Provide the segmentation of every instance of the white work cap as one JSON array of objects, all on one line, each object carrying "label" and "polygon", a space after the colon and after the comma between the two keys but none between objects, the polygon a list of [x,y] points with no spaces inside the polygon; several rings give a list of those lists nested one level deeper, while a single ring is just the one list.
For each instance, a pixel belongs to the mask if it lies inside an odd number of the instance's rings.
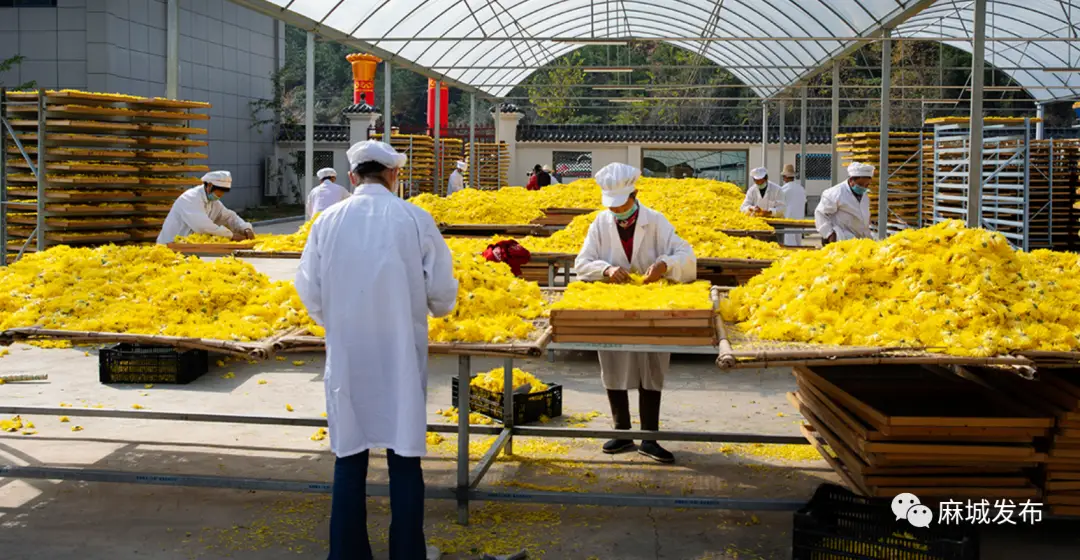
[{"label": "white work cap", "polygon": [[337,174],[334,168],[324,168],[317,171],[317,176],[320,180],[331,177],[337,177]]},{"label": "white work cap", "polygon": [[600,170],[595,176],[596,180],[602,191],[602,205],[609,208],[621,206],[625,204],[630,194],[635,191],[635,183],[641,172],[635,167],[621,163],[611,163]]},{"label": "white work cap", "polygon": [[466,162],[462,161],[458,161],[456,164],[456,168],[460,170],[464,171],[466,170],[468,166]]},{"label": "white work cap", "polygon": [[230,171],[221,170],[217,171],[212,171],[207,173],[202,176],[201,180],[204,184],[209,183],[217,187],[227,189],[231,189],[232,180]]},{"label": "white work cap", "polygon": [[552,173],[553,171],[550,165],[545,164],[545,165],[542,166],[542,170],[545,172]]},{"label": "white work cap", "polygon": [[768,176],[768,172],[767,168],[763,167],[759,167],[751,170],[751,175],[754,180],[760,180],[764,179]]},{"label": "white work cap", "polygon": [[370,140],[352,145],[347,152],[347,157],[351,168],[355,169],[358,164],[369,162],[377,162],[388,168],[394,169],[403,167],[407,161],[407,156],[396,151],[389,145],[379,141]]},{"label": "white work cap", "polygon": [[852,162],[847,168],[848,177],[872,177],[875,171],[875,167],[869,164],[858,162]]}]

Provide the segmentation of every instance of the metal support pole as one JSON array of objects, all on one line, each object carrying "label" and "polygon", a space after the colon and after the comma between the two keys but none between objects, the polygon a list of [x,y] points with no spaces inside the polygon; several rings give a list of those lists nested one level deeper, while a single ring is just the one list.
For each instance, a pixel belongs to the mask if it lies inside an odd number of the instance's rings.
[{"label": "metal support pole", "polygon": [[807,134],[807,105],[808,87],[804,84],[801,89],[800,129],[800,158],[799,179],[804,188],[806,184],[807,162],[806,158]]},{"label": "metal support pole", "polygon": [[[511,434],[515,424],[514,417],[513,395],[515,387],[513,385],[513,370],[514,358],[504,358],[504,401],[503,420],[504,426]],[[513,455],[513,442],[512,437],[508,437],[505,445],[506,455]]]},{"label": "metal support pole", "polygon": [[445,187],[442,183],[442,171],[443,151],[440,141],[441,125],[441,81],[435,81],[434,104],[434,129],[433,133],[435,152],[435,164],[433,194],[438,195],[441,193],[445,195],[444,189]]},{"label": "metal support pole", "polygon": [[470,94],[469,117],[469,159],[470,183],[473,188],[479,188],[479,167],[476,158],[475,117],[475,94]]},{"label": "metal support pole", "polygon": [[0,267],[7,266],[7,217],[8,213],[7,178],[7,140],[8,132],[2,123],[6,123],[7,116],[6,112],[7,96],[6,88],[0,87],[0,253],[3,257],[0,261]]},{"label": "metal support pole", "polygon": [[468,497],[469,483],[469,428],[471,365],[471,358],[467,355],[461,355],[458,361],[458,446],[457,469],[457,497],[458,523],[462,525],[469,525],[469,501]]},{"label": "metal support pole", "polygon": [[1036,116],[1039,120],[1036,124],[1035,140],[1044,140],[1044,130],[1045,108],[1045,104],[1039,103],[1036,107]]},{"label": "metal support pole", "polygon": [[781,101],[779,104],[779,160],[778,167],[782,169],[785,163],[786,133],[786,115],[787,109],[786,102]]},{"label": "metal support pole", "polygon": [[[499,132],[501,119],[501,107],[497,100],[495,100],[494,113],[494,120],[493,124],[494,128],[496,157],[495,165],[496,183],[496,188],[501,189],[503,185],[501,181],[502,155]],[[511,166],[514,163],[510,162]]]},{"label": "metal support pole", "polygon": [[967,220],[968,227],[976,228],[981,226],[981,218],[983,138],[983,100],[986,18],[986,8],[987,0],[973,0],[974,14],[972,52],[972,69],[970,79],[971,90],[970,107],[970,132]]},{"label": "metal support pole", "polygon": [[[769,115],[768,104],[763,101],[762,104],[762,134],[761,157],[761,166],[767,168],[768,166],[768,148],[769,142],[768,129]],[[748,188],[750,186],[748,182]]]},{"label": "metal support pole", "polygon": [[314,175],[314,164],[313,160],[314,144],[314,96],[315,90],[314,51],[315,35],[309,31],[306,35],[306,64],[305,87],[305,174],[301,181],[301,191],[303,195],[302,203],[306,204],[308,196],[312,187],[312,179]]},{"label": "metal support pole", "polygon": [[[37,223],[37,252],[43,252],[46,248],[46,220],[45,216],[46,204],[47,169],[46,112],[47,108],[46,99],[46,90],[39,90],[38,102],[37,149],[37,211],[36,219]],[[0,154],[1,156],[6,158],[6,154]]]},{"label": "metal support pole", "polygon": [[[1023,151],[1024,155],[1023,172],[1023,228],[1022,248],[1025,252],[1030,251],[1030,244],[1032,224],[1032,217],[1030,209],[1030,204],[1031,188],[1030,183],[1031,159],[1030,155],[1031,135],[1030,118],[1024,117],[1024,138]],[[1052,215],[1048,214],[1047,218],[1048,222],[1047,231],[1051,231],[1054,225],[1052,219]],[[1052,183],[1047,192],[1048,202],[1052,202]]]},{"label": "metal support pole", "polygon": [[392,63],[387,59],[384,63],[384,104],[383,117],[384,121],[383,140],[386,144],[391,144],[392,130]]},{"label": "metal support pole", "polygon": [[166,32],[167,36],[166,87],[165,96],[170,99],[179,99],[179,71],[180,67],[179,54],[180,35],[179,30],[179,6],[180,0],[167,0],[167,11]]},{"label": "metal support pole", "polygon": [[839,118],[840,74],[840,69],[839,62],[834,61],[832,71],[832,89],[831,112],[831,183],[835,184],[839,182],[839,170],[840,166],[838,150]]},{"label": "metal support pole", "polygon": [[883,39],[881,43],[881,85],[880,130],[880,149],[878,175],[878,239],[885,239],[888,235],[888,216],[889,142],[890,115],[889,111],[890,107],[891,67],[891,29],[884,29],[882,33]]}]

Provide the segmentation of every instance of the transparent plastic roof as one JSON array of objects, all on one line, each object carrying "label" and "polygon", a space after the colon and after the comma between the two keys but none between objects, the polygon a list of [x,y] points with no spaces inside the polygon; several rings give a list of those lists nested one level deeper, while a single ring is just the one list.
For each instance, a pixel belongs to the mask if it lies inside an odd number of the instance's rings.
[{"label": "transparent plastic roof", "polygon": [[[948,43],[969,51],[973,11],[969,0],[410,0],[234,0],[309,29],[316,25],[334,38],[344,38],[427,69],[452,81],[501,98],[538,68],[583,45],[568,40],[660,39],[700,55],[727,69],[762,96],[772,95],[848,48],[852,43],[834,37],[874,36],[884,27],[895,27],[894,36],[958,39]],[[1070,68],[1080,63],[1080,49],[1066,42],[986,41],[986,61],[1000,67],[1025,68],[1009,72],[1021,86],[1036,87],[1029,92],[1039,100],[1080,94],[1080,79],[1070,72],[1046,72],[1041,68]],[[1072,37],[1076,35],[1072,0],[992,0],[988,2],[987,37]],[[696,40],[700,38],[753,37],[761,40]],[[813,40],[768,40],[796,37]]]}]

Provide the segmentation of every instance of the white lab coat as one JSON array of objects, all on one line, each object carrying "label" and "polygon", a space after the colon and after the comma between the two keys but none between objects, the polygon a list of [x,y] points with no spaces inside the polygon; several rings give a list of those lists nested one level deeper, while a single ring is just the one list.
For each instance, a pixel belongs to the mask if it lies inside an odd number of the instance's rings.
[{"label": "white lab coat", "polygon": [[310,220],[313,216],[346,199],[351,195],[350,191],[344,187],[333,182],[326,178],[324,181],[311,190],[308,196],[306,207],[306,219]]},{"label": "white lab coat", "polygon": [[[781,189],[784,202],[784,217],[790,219],[804,219],[806,214],[806,194],[803,185],[795,181],[791,181],[784,184]],[[790,246],[801,246],[802,234],[794,233],[784,234],[784,244]]]},{"label": "white lab coat", "polygon": [[455,169],[451,174],[448,180],[447,191],[447,196],[451,195],[464,189],[464,182],[463,175],[460,170]]},{"label": "white lab coat", "polygon": [[870,227],[870,206],[869,193],[863,194],[861,202],[857,199],[846,181],[827,189],[822,193],[820,201],[815,211],[815,220],[816,228],[825,241],[835,232],[838,241],[862,238],[872,238]]},{"label": "white lab coat", "polygon": [[748,212],[753,206],[771,212],[784,207],[784,201],[781,187],[772,181],[768,181],[765,195],[762,196],[758,185],[751,183],[747,190],[745,198],[740,210],[744,213]]},{"label": "white lab coat", "polygon": [[209,234],[230,239],[234,232],[241,232],[247,229],[253,229],[252,225],[242,219],[233,211],[226,208],[220,200],[209,202],[202,184],[189,189],[179,196],[170,209],[157,239],[157,244],[167,244],[173,242],[176,237],[189,235],[193,233]]},{"label": "white lab coat", "polygon": [[[575,270],[579,281],[598,281],[604,279],[603,273],[609,266],[617,266],[639,274],[644,274],[650,266],[661,260],[667,264],[666,278],[675,282],[686,283],[696,280],[696,258],[690,245],[677,235],[671,223],[660,213],[640,205],[633,242],[632,261],[628,261],[619,237],[614,213],[603,210],[590,226],[584,243],[575,261]],[[644,388],[648,390],[661,391],[670,360],[670,353],[640,353],[599,351],[602,381],[606,389],[623,390]]]},{"label": "white lab coat", "polygon": [[331,450],[341,458],[373,448],[385,448],[405,457],[420,457],[426,454],[428,315],[445,316],[455,307],[458,284],[453,276],[452,256],[431,215],[376,184],[357,186],[352,197],[324,211],[314,222],[297,271],[295,287],[310,316],[326,329],[327,354],[324,379]]}]

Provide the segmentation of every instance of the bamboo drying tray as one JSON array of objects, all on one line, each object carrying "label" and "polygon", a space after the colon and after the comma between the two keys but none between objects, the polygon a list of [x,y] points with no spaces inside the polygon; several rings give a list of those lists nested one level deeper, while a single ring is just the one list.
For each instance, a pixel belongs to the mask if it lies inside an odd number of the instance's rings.
[{"label": "bamboo drying tray", "polygon": [[252,249],[236,250],[232,255],[238,258],[260,258],[283,259],[299,259],[303,256],[301,251],[283,251],[279,252],[269,251],[260,251]]},{"label": "bamboo drying tray", "polygon": [[208,146],[208,142],[201,140],[195,140],[179,138],[166,138],[144,137],[139,137],[131,143],[135,143],[153,146],[193,147],[201,147]]},{"label": "bamboo drying tray", "polygon": [[190,135],[204,135],[208,133],[207,129],[201,128],[177,126],[158,125],[150,124],[137,124],[138,131],[146,133],[165,134]]},{"label": "bamboo drying tray", "polygon": [[140,151],[136,153],[138,157],[149,160],[178,160],[205,159],[209,158],[207,154],[192,152],[181,152],[161,150],[155,151]]},{"label": "bamboo drying tray", "polygon": [[[502,343],[428,342],[428,354],[445,355],[460,355],[498,357],[534,357],[542,355],[552,336],[551,329],[544,326],[544,321],[536,321],[537,328],[533,332],[534,337],[525,341],[515,341]],[[325,352],[325,338],[304,334],[284,337],[281,341],[280,353],[286,353]]]},{"label": "bamboo drying tray", "polygon": [[89,331],[77,331],[31,327],[10,329],[0,333],[0,345],[6,346],[16,342],[27,342],[35,340],[66,340],[74,344],[95,344],[125,342],[205,350],[211,352],[244,357],[251,359],[269,359],[279,350],[281,339],[302,331],[297,329],[288,330],[259,341],[243,342],[212,339],[124,333]]},{"label": "bamboo drying tray", "polygon": [[695,310],[614,310],[559,309],[551,311],[551,325],[553,329],[553,342],[562,343],[615,344],[673,346],[716,346],[718,341],[715,323],[715,311],[711,309]]},{"label": "bamboo drying tray", "polygon": [[127,101],[128,105],[151,107],[184,109],[207,109],[212,108],[212,104],[207,102],[184,100],[178,100],[155,97],[156,98],[144,98],[136,100]]},{"label": "bamboo drying tray", "polygon": [[191,172],[204,172],[209,171],[209,166],[200,164],[184,165],[154,164],[142,164],[140,166],[142,171],[147,172],[164,172],[168,173]]},{"label": "bamboo drying tray", "polygon": [[256,244],[255,240],[237,243],[201,243],[197,244],[187,243],[168,243],[167,246],[171,249],[182,254],[195,255],[230,255],[239,250],[247,250],[252,249]]},{"label": "bamboo drying tray", "polygon": [[96,244],[123,241],[130,239],[130,235],[126,232],[118,231],[105,231],[97,232],[93,235],[82,233],[77,234],[68,232],[56,231],[50,231],[46,233],[46,240],[67,244]]},{"label": "bamboo drying tray", "polygon": [[[138,124],[106,121],[80,120],[60,119],[46,119],[46,128],[92,130],[138,131],[140,127]],[[38,120],[12,120],[8,122],[14,127],[38,127]]]},{"label": "bamboo drying tray", "polygon": [[138,178],[138,183],[145,185],[184,185],[193,186],[201,183],[201,179],[198,177],[185,176],[175,177],[148,177],[144,176]]}]

